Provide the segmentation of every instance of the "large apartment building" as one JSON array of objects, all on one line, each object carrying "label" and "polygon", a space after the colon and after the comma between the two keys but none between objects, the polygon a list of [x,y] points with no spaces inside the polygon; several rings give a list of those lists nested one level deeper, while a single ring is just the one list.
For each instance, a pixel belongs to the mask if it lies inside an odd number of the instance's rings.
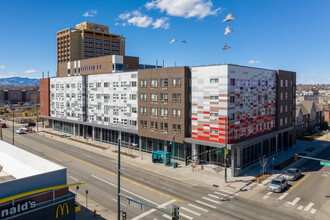
[{"label": "large apartment building", "polygon": [[[196,154],[226,147],[229,151],[228,162],[234,176],[239,175],[258,161],[259,156],[264,155],[268,156],[278,153],[295,144],[293,118],[295,111],[295,73],[291,72],[232,65],[216,65],[212,66],[155,68],[126,72],[111,72],[103,74],[94,74],[46,79],[40,80],[43,85],[41,92],[49,92],[49,106],[41,104],[41,118],[50,120],[50,126],[56,130],[107,143],[117,143],[119,136],[125,146],[129,146],[144,152],[151,152],[155,150],[164,150],[173,153],[177,159],[183,159]],[[221,165],[224,161],[223,152],[216,155],[214,152],[210,154],[202,154],[195,158],[200,164],[211,160]],[[175,143],[175,153],[171,143]],[[49,82],[49,89],[44,88]]]},{"label": "large apartment building", "polygon": [[57,71],[59,71],[59,64],[74,61],[98,57],[102,56],[115,55],[125,55],[125,38],[119,35],[109,33],[109,26],[87,22],[82,23],[78,24],[77,23],[76,28],[67,28],[63,30],[57,32],[57,65],[58,63]]}]

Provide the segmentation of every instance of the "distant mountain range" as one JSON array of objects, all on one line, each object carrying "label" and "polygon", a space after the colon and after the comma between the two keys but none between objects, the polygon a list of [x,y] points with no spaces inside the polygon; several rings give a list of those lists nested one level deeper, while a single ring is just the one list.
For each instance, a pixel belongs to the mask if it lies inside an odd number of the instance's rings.
[{"label": "distant mountain range", "polygon": [[39,79],[35,79],[24,77],[10,77],[8,78],[0,78],[0,86],[10,86],[8,87],[15,86],[32,86],[39,85]]}]

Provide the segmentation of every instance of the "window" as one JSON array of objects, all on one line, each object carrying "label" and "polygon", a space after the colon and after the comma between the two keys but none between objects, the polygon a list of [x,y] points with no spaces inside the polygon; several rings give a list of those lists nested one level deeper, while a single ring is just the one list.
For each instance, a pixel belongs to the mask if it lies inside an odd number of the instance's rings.
[{"label": "window", "polygon": [[102,94],[96,94],[96,99],[101,99],[102,98]]},{"label": "window", "polygon": [[282,126],[283,122],[281,118],[280,121],[280,126]]},{"label": "window", "polygon": [[137,113],[137,107],[131,107],[131,113]]},{"label": "window", "polygon": [[127,125],[127,119],[121,119],[121,124],[123,125]]},{"label": "window", "polygon": [[151,82],[151,88],[157,88],[157,79],[152,79]]},{"label": "window", "polygon": [[127,94],[121,94],[121,100],[127,100]]},{"label": "window", "polygon": [[235,102],[235,96],[230,96],[230,103],[234,104]]},{"label": "window", "polygon": [[265,80],[265,86],[268,86],[268,80]]},{"label": "window", "polygon": [[157,102],[158,98],[158,95],[156,93],[152,93],[151,95],[150,93],[151,102]]},{"label": "window", "polygon": [[172,131],[177,133],[181,133],[181,125],[177,124],[173,124],[172,127]]},{"label": "window", "polygon": [[174,92],[172,95],[172,102],[175,103],[176,101],[176,94]]},{"label": "window", "polygon": [[168,86],[168,79],[167,78],[165,79],[161,79],[161,88],[167,88]]},{"label": "window", "polygon": [[235,86],[236,85],[235,80],[235,78],[231,78],[230,80],[230,84],[231,86]]},{"label": "window", "polygon": [[152,132],[153,131],[157,131],[158,127],[158,123],[156,122],[151,121],[151,125],[150,123],[151,127]]},{"label": "window", "polygon": [[218,100],[218,96],[210,96],[210,100]]},{"label": "window", "polygon": [[166,108],[161,108],[161,117],[168,117],[168,109]]},{"label": "window", "polygon": [[104,94],[104,99],[110,99],[110,94]]},{"label": "window", "polygon": [[177,97],[176,102],[180,103],[181,101],[181,94],[177,94],[177,95],[176,99]]},{"label": "window", "polygon": [[280,100],[283,100],[283,93],[281,91],[280,96]]},{"label": "window", "polygon": [[168,101],[168,93],[161,93],[161,102],[163,103],[167,103]]},{"label": "window", "polygon": [[264,97],[265,100],[268,100],[268,96],[267,93]]},{"label": "window", "polygon": [[211,117],[218,117],[218,113],[212,113],[211,111],[210,116]]},{"label": "window", "polygon": [[177,109],[177,117],[180,118],[181,116],[181,109]]},{"label": "window", "polygon": [[172,86],[175,87],[176,87],[177,83],[177,79],[175,78],[173,78],[172,81]]},{"label": "window", "polygon": [[101,105],[97,105],[97,110],[101,110]]},{"label": "window", "polygon": [[209,134],[218,135],[218,130],[212,130],[211,128],[210,132],[211,133]]},{"label": "window", "polygon": [[137,121],[133,120],[130,120],[130,125],[133,126],[137,126]]},{"label": "window", "polygon": [[287,117],[285,117],[285,125],[287,125]]},{"label": "window", "polygon": [[281,104],[280,109],[280,113],[283,113],[283,106]]},{"label": "window", "polygon": [[70,84],[66,84],[66,88],[70,88]]},{"label": "window", "polygon": [[285,87],[288,87],[288,80],[285,80]]},{"label": "window", "polygon": [[108,117],[104,117],[104,122],[110,122],[110,118]]},{"label": "window", "polygon": [[147,86],[147,80],[140,80],[140,88],[146,88]]},{"label": "window", "polygon": [[89,83],[89,87],[92,88],[94,87],[94,83]]},{"label": "window", "polygon": [[109,87],[109,82],[105,82],[104,85],[104,87]]},{"label": "window", "polygon": [[288,108],[287,104],[286,106],[285,104],[285,112],[287,112]]},{"label": "window", "polygon": [[280,86],[283,87],[283,80],[280,80]]},{"label": "window", "polygon": [[261,101],[261,95],[258,95],[258,101]]},{"label": "window", "polygon": [[161,132],[163,133],[167,133],[168,131],[168,123],[160,123],[161,127]]},{"label": "window", "polygon": [[158,108],[156,108],[152,107],[151,110],[150,114],[151,112],[151,116],[157,116],[158,110]]},{"label": "window", "polygon": [[145,115],[147,115],[147,107],[140,107],[140,114]]},{"label": "window", "polygon": [[101,87],[101,83],[99,81],[97,84],[96,82],[96,87],[99,88]]},{"label": "window", "polygon": [[110,106],[105,105],[104,108],[105,111],[109,111],[110,110]]},{"label": "window", "polygon": [[121,87],[127,87],[127,85],[126,81],[122,81],[124,82],[121,82]]},{"label": "window", "polygon": [[231,113],[230,116],[230,120],[235,120],[235,113]]},{"label": "window", "polygon": [[136,96],[138,95],[135,94],[130,94],[130,100],[136,100],[138,98]]},{"label": "window", "polygon": [[288,98],[288,94],[289,93],[285,92],[285,100],[289,99]]},{"label": "window", "polygon": [[119,99],[119,95],[117,94],[113,94],[113,100],[118,100]]},{"label": "window", "polygon": [[140,101],[147,101],[147,94],[145,93],[140,93]]},{"label": "window", "polygon": [[113,82],[113,87],[115,88],[119,86],[119,83],[117,82]]},{"label": "window", "polygon": [[137,86],[137,82],[135,81],[131,81],[130,84],[131,87],[136,87]]},{"label": "window", "polygon": [[119,119],[117,118],[113,118],[113,122],[114,124],[118,124],[119,123]]},{"label": "window", "polygon": [[220,79],[216,78],[211,78],[210,81],[210,83],[218,83],[218,80]]},{"label": "window", "polygon": [[172,109],[172,117],[175,117],[173,118],[177,117],[177,113],[176,109]]},{"label": "window", "polygon": [[94,94],[93,93],[89,93],[89,98],[92,99],[94,98]]},{"label": "window", "polygon": [[145,120],[140,120],[140,128],[147,128],[147,121]]}]

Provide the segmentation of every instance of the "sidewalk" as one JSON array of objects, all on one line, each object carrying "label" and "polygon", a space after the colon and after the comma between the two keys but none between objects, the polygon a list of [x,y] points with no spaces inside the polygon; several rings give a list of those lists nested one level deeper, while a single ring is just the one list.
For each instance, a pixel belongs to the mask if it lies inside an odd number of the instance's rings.
[{"label": "sidewalk", "polygon": [[[122,163],[142,169],[152,173],[185,182],[187,184],[194,186],[202,186],[217,187],[231,191],[234,193],[241,190],[250,191],[254,189],[258,186],[266,185],[272,179],[280,175],[284,171],[272,170],[272,159],[269,160],[267,168],[267,173],[275,173],[271,177],[259,184],[251,182],[254,177],[259,176],[261,168],[260,164],[256,164],[242,176],[232,178],[230,169],[227,169],[227,183],[225,183],[224,176],[224,169],[220,167],[221,171],[217,173],[213,168],[219,168],[215,165],[203,165],[204,169],[202,170],[200,165],[197,169],[193,169],[191,165],[185,166],[184,162],[175,160],[179,163],[179,167],[175,169],[171,167],[158,164],[152,163],[152,156],[150,153],[142,152],[122,147],[120,151],[137,156],[133,158],[123,155],[122,158]],[[69,134],[64,137],[53,135],[44,132],[40,132],[37,134],[81,148],[92,151],[117,160],[117,153],[113,152],[113,151],[117,150],[117,146],[97,141],[85,140],[85,141],[89,142],[85,144],[68,139]],[[304,150],[310,146],[309,142],[298,140],[295,148],[291,148],[287,151],[274,155],[274,165],[278,164],[290,158],[296,153],[306,153],[307,156],[312,156],[326,147],[329,147],[330,142],[325,143],[320,140],[325,137],[321,137],[317,140],[310,143],[316,149],[310,153]],[[292,166],[296,166],[304,159],[300,159],[284,169],[285,170]],[[49,129],[42,129],[55,134],[61,135],[65,134]],[[103,149],[87,145],[89,143],[103,147]],[[83,140],[80,137],[79,140]]]}]

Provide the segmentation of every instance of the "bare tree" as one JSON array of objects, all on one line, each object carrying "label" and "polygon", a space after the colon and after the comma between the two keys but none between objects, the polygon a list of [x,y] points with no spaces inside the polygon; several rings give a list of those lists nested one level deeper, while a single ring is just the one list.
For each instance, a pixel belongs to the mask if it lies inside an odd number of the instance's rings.
[{"label": "bare tree", "polygon": [[262,168],[262,175],[265,175],[266,171],[267,164],[269,159],[264,155],[261,157],[261,155],[259,155],[259,162]]}]

